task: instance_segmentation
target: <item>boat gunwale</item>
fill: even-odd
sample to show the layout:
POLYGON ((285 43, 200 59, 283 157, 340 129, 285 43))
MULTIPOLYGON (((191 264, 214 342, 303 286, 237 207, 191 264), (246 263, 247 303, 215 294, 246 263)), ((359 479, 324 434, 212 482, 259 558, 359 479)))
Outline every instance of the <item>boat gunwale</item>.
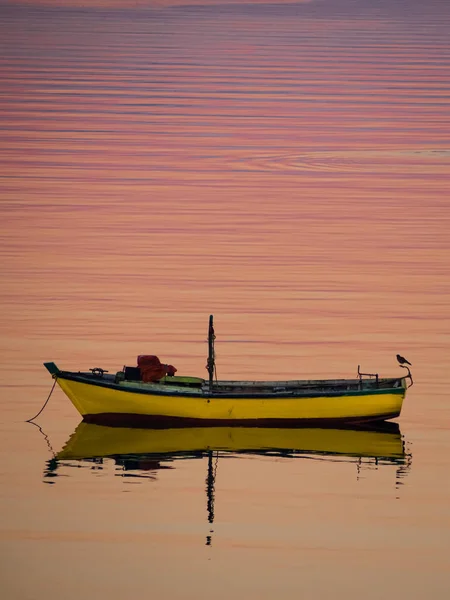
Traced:
MULTIPOLYGON (((310 388, 300 389, 299 388, 274 390, 270 392, 259 391, 233 392, 221 392, 213 389, 212 393, 208 388, 200 387, 195 391, 191 386, 183 390, 177 389, 170 389, 166 390, 147 388, 131 384, 117 383, 113 379, 94 378, 91 374, 79 372, 60 371, 53 377, 109 389, 116 391, 136 394, 169 397, 182 397, 206 400, 214 399, 273 400, 292 398, 340 397, 347 396, 367 396, 387 394, 405 394, 406 388, 403 384, 406 377, 378 379, 378 385, 388 381, 401 382, 397 387, 369 387, 357 389, 335 389, 314 391, 310 388)), ((339 381, 343 385, 359 384, 359 380, 355 379, 348 380, 343 379, 339 380, 303 380, 306 384, 315 382, 319 385, 328 383, 332 387, 332 381, 339 381)), ((281 388, 285 387, 283 382, 274 382, 281 388)), ((370 381, 374 384, 375 380, 362 380, 365 382, 370 381)), ((268 382, 254 382, 262 385, 268 382)), ((239 382, 244 386, 248 382, 239 382)), ((293 382, 302 380, 290 380, 293 382)), ((231 384, 236 382, 225 382, 231 384)))

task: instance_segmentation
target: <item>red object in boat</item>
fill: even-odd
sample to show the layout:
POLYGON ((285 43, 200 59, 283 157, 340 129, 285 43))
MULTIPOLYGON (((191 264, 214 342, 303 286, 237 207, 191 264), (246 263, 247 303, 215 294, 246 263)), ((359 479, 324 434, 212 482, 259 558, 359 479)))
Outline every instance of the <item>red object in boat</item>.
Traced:
POLYGON ((141 372, 141 378, 143 382, 156 382, 158 381, 167 375, 172 376, 176 373, 177 369, 173 365, 162 364, 157 356, 151 355, 139 355, 136 361, 141 372))

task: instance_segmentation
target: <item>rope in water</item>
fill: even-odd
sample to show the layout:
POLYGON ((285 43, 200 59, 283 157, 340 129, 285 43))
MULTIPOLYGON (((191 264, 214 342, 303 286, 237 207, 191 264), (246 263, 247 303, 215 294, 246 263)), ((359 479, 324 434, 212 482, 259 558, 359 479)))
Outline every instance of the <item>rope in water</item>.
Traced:
POLYGON ((56 377, 54 381, 54 382, 49 395, 48 395, 47 399, 42 407, 38 413, 33 417, 25 421, 26 422, 31 422, 39 416, 42 412, 46 406, 52 394, 56 384, 57 380, 56 377))

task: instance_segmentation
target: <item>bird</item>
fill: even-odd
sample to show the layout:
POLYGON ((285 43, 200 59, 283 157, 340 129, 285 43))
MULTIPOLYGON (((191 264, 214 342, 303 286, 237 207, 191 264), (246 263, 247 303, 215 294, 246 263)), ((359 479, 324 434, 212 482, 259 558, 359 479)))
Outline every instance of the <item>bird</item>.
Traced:
POLYGON ((412 366, 412 364, 405 358, 398 354, 396 355, 397 361, 398 361, 400 365, 402 365, 406 364, 412 366))

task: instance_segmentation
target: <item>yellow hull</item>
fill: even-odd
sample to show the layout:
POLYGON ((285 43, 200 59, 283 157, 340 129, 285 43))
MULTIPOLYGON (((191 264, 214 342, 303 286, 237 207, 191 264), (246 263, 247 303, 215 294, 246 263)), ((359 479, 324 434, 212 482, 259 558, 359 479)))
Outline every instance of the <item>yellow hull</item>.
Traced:
POLYGON ((180 421, 180 424, 191 424, 195 422, 206 425, 211 424, 276 424, 280 422, 358 422, 380 420, 396 417, 400 414, 405 393, 404 387, 393 390, 374 390, 343 393, 338 395, 303 397, 255 397, 243 398, 211 397, 189 394, 184 395, 153 394, 148 391, 142 392, 143 387, 137 387, 135 392, 129 388, 120 389, 57 377, 57 382, 82 416, 87 420, 94 422, 112 422, 124 425, 133 417, 137 421, 180 421))
POLYGON ((352 429, 333 429, 305 428, 299 429, 228 427, 208 427, 161 429, 144 429, 113 427, 107 427, 81 422, 65 446, 58 454, 57 459, 77 459, 126 455, 153 454, 173 454, 215 451, 240 452, 264 452, 277 450, 282 451, 396 459, 402 459, 405 455, 404 447, 399 429, 394 425, 386 431, 376 431, 352 429))

